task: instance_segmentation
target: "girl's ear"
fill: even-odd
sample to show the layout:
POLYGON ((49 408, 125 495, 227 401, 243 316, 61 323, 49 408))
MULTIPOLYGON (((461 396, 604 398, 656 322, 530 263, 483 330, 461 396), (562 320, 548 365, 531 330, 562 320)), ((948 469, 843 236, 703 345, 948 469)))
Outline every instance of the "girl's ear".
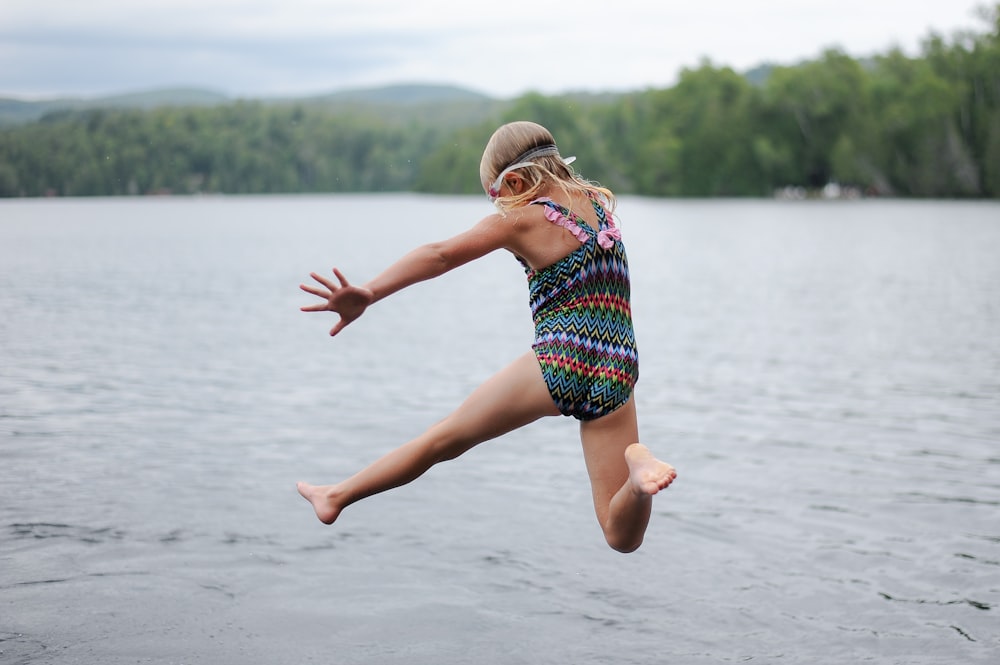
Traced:
POLYGON ((514 171, 504 176, 504 182, 507 186, 515 195, 519 195, 525 191, 526 183, 522 176, 514 171))

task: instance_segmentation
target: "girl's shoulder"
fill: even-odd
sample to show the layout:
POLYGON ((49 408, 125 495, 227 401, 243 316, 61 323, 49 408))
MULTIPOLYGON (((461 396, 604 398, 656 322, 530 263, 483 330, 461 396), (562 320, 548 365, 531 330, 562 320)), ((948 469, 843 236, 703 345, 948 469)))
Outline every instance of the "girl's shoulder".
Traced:
POLYGON ((486 215, 472 227, 458 237, 477 242, 487 242, 499 247, 503 247, 512 250, 522 244, 527 236, 533 235, 543 224, 547 224, 542 206, 528 205, 504 211, 499 211, 486 215))
POLYGON ((519 207, 493 213, 484 218, 480 223, 491 226, 495 225, 513 230, 515 230, 523 226, 527 223, 540 222, 545 220, 545 206, 539 205, 528 204, 519 207))

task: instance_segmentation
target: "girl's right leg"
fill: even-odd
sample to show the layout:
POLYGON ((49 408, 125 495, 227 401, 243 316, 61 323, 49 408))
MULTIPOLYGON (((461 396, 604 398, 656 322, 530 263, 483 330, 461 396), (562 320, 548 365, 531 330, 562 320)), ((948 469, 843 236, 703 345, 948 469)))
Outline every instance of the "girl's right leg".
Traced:
POLYGON ((450 415, 430 428, 425 433, 390 452, 353 476, 335 485, 317 486, 299 482, 299 493, 312 504, 319 519, 328 525, 336 520, 343 508, 361 499, 411 482, 439 462, 455 458, 480 443, 497 437, 546 416, 559 414, 542 376, 540 367, 533 352, 528 352, 510 364, 479 387, 450 415))
POLYGON ((634 396, 622 407, 610 414, 595 420, 582 422, 580 430, 586 464, 591 483, 596 514, 609 546, 622 552, 632 552, 641 545, 651 514, 652 496, 671 484, 676 477, 676 472, 672 466, 656 458, 639 440, 634 396))

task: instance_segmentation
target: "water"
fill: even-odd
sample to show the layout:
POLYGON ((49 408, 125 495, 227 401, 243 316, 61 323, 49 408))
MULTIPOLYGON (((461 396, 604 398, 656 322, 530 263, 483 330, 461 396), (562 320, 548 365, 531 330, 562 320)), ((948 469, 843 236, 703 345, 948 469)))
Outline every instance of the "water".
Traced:
POLYGON ((643 439, 679 469, 680 478, 658 501, 642 550, 626 557, 607 548, 596 525, 573 420, 551 418, 438 467, 414 484, 352 506, 333 527, 322 527, 293 489, 295 480, 335 481, 437 420, 482 380, 526 348, 532 335, 523 276, 514 259, 497 254, 381 303, 334 341, 325 334, 334 319, 296 311, 308 298, 295 288, 308 272, 338 266, 359 282, 417 243, 448 236, 490 210, 480 198, 390 196, 4 201, 0 205, 0 657, 3 663, 712 663, 746 661, 804 663, 995 663, 1000 655, 1000 210, 996 203, 868 202, 830 203, 623 201, 620 214, 630 255, 642 374, 637 395, 643 439))

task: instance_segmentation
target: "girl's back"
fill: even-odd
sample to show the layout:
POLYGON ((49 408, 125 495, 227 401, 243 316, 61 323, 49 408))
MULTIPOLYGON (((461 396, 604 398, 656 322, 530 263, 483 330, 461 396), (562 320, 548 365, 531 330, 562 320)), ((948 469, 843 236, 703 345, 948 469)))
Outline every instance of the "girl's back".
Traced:
MULTIPOLYGON (((580 247, 581 241, 568 230, 553 223, 545 215, 545 207, 540 205, 529 205, 497 216, 498 222, 512 225, 516 232, 512 237, 510 250, 526 265, 534 271, 556 263, 575 251, 580 247)), ((568 197, 562 190, 544 195, 573 213, 574 217, 581 219, 592 229, 600 231, 597 215, 589 199, 583 193, 575 193, 568 197)))

